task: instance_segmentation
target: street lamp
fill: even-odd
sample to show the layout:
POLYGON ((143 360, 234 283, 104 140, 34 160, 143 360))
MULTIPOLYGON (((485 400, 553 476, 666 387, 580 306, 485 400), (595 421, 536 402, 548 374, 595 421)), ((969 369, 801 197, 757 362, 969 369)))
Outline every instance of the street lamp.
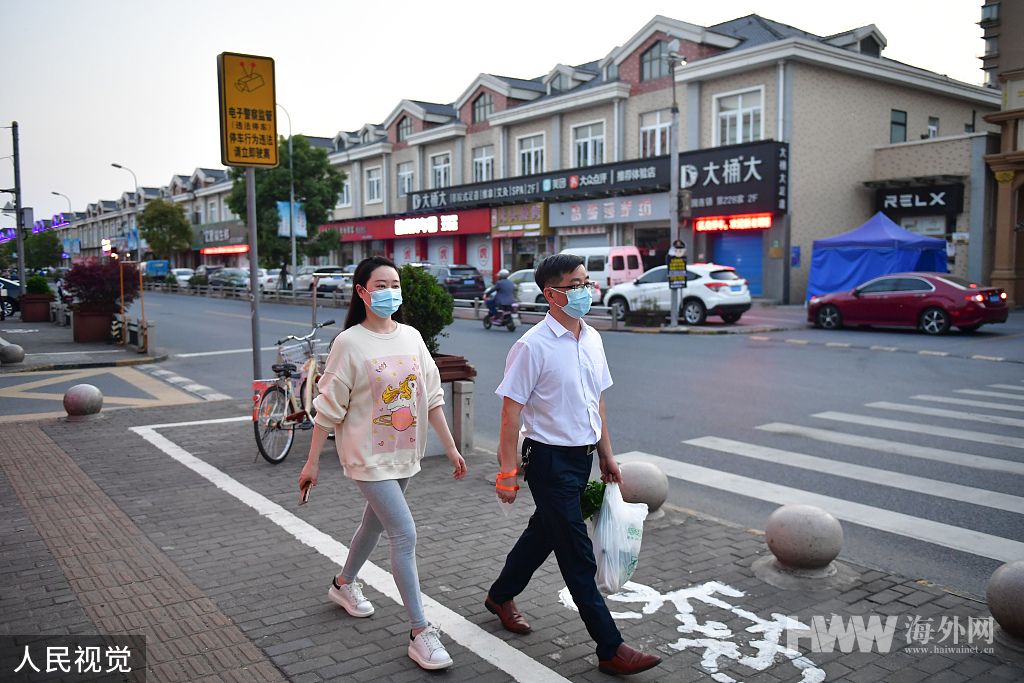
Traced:
MULTIPOLYGON (((686 58, 678 53, 680 42, 677 38, 668 43, 668 52, 663 55, 669 62, 672 90, 671 120, 669 144, 670 148, 670 194, 669 201, 670 223, 670 245, 674 246, 679 238, 679 202, 680 180, 679 151, 679 110, 676 92, 676 64, 686 64, 686 58)), ((670 305, 670 327, 678 328, 679 289, 672 286, 670 305)))
MULTIPOLYGON (((288 123, 288 146, 290 189, 289 212, 289 224, 291 255, 291 274, 294 279, 297 267, 296 244, 296 238, 294 224, 294 205, 295 201, 294 192, 293 156, 292 137, 292 127, 290 115, 286 109, 278 103, 275 105, 285 113, 288 123)), ((285 278, 284 286, 287 286, 287 278, 285 278)))
MULTIPOLYGON (((112 167, 127 171, 132 174, 135 187, 135 193, 137 206, 141 206, 141 198, 139 194, 139 188, 136 174, 129 168, 117 163, 111 163, 112 167)), ((141 261, 141 245, 137 236, 137 246, 139 249, 139 258, 141 261)), ((130 260, 130 249, 128 249, 127 260, 130 260)), ((130 237, 130 227, 129 229, 129 239, 130 237)), ((136 217, 136 226, 137 224, 137 215, 136 217)), ((136 213, 137 213, 138 209, 137 207, 136 213)))
POLYGON ((51 191, 51 195, 59 196, 63 197, 68 203, 68 207, 69 217, 73 213, 71 201, 68 196, 56 191, 51 191))

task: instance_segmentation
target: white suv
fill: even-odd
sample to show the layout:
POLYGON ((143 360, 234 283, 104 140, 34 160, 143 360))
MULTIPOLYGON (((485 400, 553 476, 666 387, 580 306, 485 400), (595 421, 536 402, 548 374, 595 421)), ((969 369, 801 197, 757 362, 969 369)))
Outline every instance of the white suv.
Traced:
MULTIPOLYGON (((696 263, 688 265, 686 287, 680 290, 680 316, 688 325, 698 325, 703 323, 708 315, 720 316, 726 324, 736 323, 751 306, 751 298, 746 280, 739 276, 732 267, 706 263, 696 263)), ((611 308, 618 319, 622 320, 627 311, 651 307, 668 312, 670 308, 671 292, 667 280, 667 266, 658 266, 648 271, 632 282, 621 283, 610 288, 605 295, 606 305, 611 308)))

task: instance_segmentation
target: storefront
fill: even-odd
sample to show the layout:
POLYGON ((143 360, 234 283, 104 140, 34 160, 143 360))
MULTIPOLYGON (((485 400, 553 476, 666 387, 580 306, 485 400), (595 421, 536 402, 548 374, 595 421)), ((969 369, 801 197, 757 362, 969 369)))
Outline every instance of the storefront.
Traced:
POLYGON ((249 248, 245 223, 239 220, 232 220, 216 223, 199 225, 193 227, 194 235, 193 244, 198 246, 199 260, 193 265, 221 265, 229 267, 248 267, 249 260, 248 255, 249 248))
POLYGON ((427 262, 437 264, 489 264, 492 258, 489 250, 490 212, 486 208, 411 216, 392 216, 358 219, 322 224, 318 232, 333 231, 338 233, 342 253, 351 253, 354 262, 370 256, 385 256, 395 261, 397 265, 416 262, 427 262))
POLYGON ((549 222, 557 231, 559 239, 559 250, 595 246, 607 246, 614 243, 611 236, 615 226, 621 226, 625 244, 633 244, 639 248, 645 270, 664 264, 669 245, 669 202, 667 193, 631 195, 558 203, 549 206, 549 222))
POLYGON ((555 251, 553 235, 548 223, 547 206, 541 202, 497 207, 491 210, 491 236, 496 249, 500 256, 500 263, 496 263, 494 270, 504 268, 512 272, 523 269, 534 268, 539 260, 555 251))
POLYGON ((875 185, 874 211, 881 211, 902 227, 918 234, 947 240, 947 267, 949 271, 967 278, 967 252, 968 245, 967 232, 957 232, 958 216, 963 212, 964 185, 958 177, 939 176, 934 178, 934 184, 921 184, 922 178, 918 178, 913 184, 897 181, 882 182, 875 185))

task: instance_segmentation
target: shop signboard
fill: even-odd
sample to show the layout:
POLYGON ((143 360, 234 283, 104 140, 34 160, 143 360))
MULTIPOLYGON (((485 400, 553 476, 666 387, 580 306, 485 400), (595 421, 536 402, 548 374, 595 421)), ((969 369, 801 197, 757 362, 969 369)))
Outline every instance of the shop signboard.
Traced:
POLYGON ((490 211, 486 209, 443 212, 427 215, 399 216, 359 219, 322 224, 319 228, 319 232, 336 231, 341 242, 348 242, 368 240, 384 240, 417 237, 446 236, 487 233, 491 231, 490 220, 490 211))
POLYGON ((912 187, 877 188, 875 196, 875 210, 892 215, 934 215, 957 214, 962 211, 963 201, 963 183, 912 187))
POLYGON ((545 203, 540 202, 499 206, 490 210, 491 220, 491 233, 494 238, 528 237, 549 236, 551 232, 548 222, 548 216, 545 203))
POLYGON ((669 200, 668 193, 649 194, 616 196, 599 199, 591 199, 568 202, 556 203, 549 206, 549 222, 552 227, 563 227, 575 225, 597 225, 617 223, 629 223, 662 220, 669 220, 669 200))

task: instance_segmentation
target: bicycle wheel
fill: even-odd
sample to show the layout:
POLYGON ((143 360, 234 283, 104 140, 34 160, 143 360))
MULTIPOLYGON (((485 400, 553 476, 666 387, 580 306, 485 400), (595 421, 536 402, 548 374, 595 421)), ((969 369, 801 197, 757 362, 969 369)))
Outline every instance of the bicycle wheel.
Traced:
POLYGON ((285 393, 280 387, 272 386, 265 391, 260 400, 258 411, 258 419, 254 423, 254 430, 257 446, 262 456, 270 463, 277 464, 283 461, 290 451, 294 437, 294 430, 281 428, 280 424, 286 416, 288 403, 285 393))

